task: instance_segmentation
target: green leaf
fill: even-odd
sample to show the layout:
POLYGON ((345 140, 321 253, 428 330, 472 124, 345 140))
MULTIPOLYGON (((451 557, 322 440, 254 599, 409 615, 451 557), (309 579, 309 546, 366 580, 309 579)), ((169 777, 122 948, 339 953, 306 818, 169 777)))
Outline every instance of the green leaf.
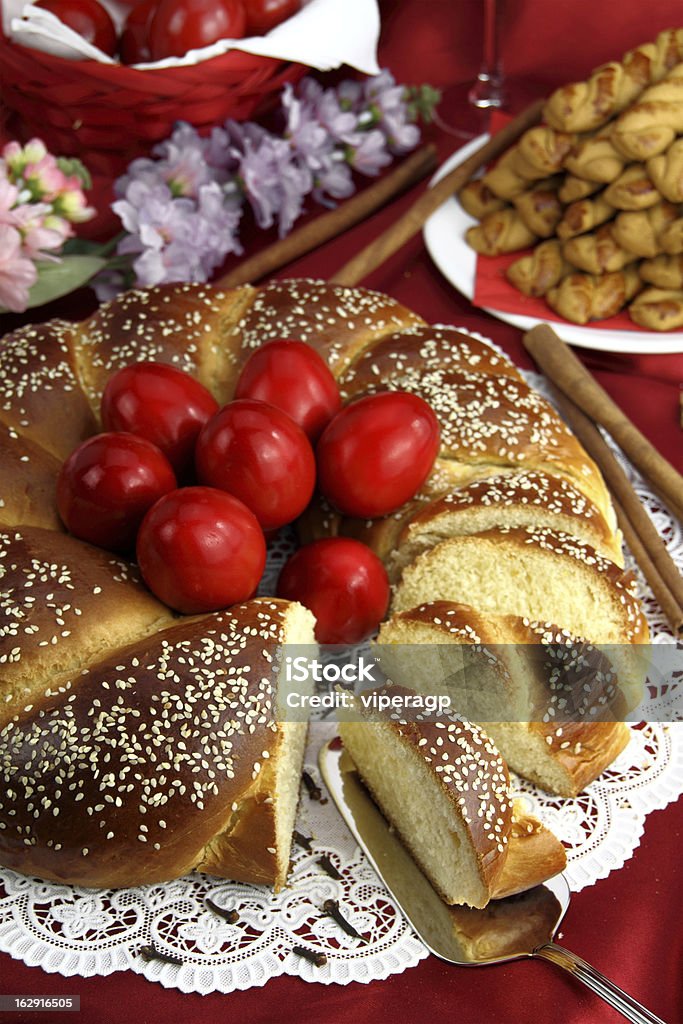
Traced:
MULTIPOLYGON (((65 257, 58 263, 46 262, 38 264, 38 279, 29 292, 28 308, 40 306, 75 290, 86 284, 92 277, 106 266, 107 260, 94 256, 74 255, 65 257)), ((0 311, 7 312, 1 307, 0 311)))
POLYGON ((57 165, 62 172, 68 176, 74 176, 78 178, 83 188, 88 189, 92 188, 92 179, 90 173, 83 163, 77 157, 64 157, 62 156, 57 158, 57 165))
POLYGON ((114 251, 120 239, 124 237, 125 232, 121 232, 107 242, 98 242, 76 237, 67 240, 63 245, 61 250, 64 255, 82 255, 102 257, 107 257, 114 251))
POLYGON ((406 88, 405 92, 409 114, 413 121, 419 120, 428 125, 433 119, 435 110, 441 99, 441 92, 427 83, 420 86, 410 86, 406 88))

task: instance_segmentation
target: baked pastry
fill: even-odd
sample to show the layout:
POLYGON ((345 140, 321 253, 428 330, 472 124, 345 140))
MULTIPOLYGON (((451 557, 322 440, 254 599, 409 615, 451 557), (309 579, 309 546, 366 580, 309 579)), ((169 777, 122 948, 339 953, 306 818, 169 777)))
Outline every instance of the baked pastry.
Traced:
MULTIPOLYGON (((679 215, 666 226, 662 230, 658 238, 663 252, 672 255, 677 255, 683 252, 683 218, 679 215)), ((680 206, 678 209, 680 215, 680 206)))
POLYGON ((630 306, 629 311, 632 320, 639 325, 650 330, 669 330, 683 327, 683 289, 668 289, 651 287, 644 289, 630 306))
MULTIPOLYGON (((683 230, 678 208, 683 200, 683 28, 661 31, 655 41, 632 49, 620 60, 597 67, 587 80, 558 88, 544 105, 543 123, 525 132, 483 176, 482 187, 513 206, 501 208, 496 233, 504 240, 498 248, 492 224, 484 231, 485 218, 466 232, 466 240, 482 256, 527 249, 531 243, 503 225, 516 223, 513 208, 531 233, 548 241, 547 249, 536 247, 506 268, 507 279, 526 296, 544 297, 551 310, 571 322, 583 324, 617 315, 650 279, 649 267, 640 278, 640 260, 683 253, 683 230), (562 259, 587 276, 573 274, 565 268, 553 243, 562 241, 562 259), (553 174, 552 189, 542 179, 544 174, 553 174), (630 265, 622 277, 612 276, 630 265)), ((674 329, 679 323, 670 306, 666 316, 647 311, 641 301, 632 320, 655 323, 658 330, 674 329)))
POLYGON ((550 308, 566 319, 579 324, 585 324, 592 320, 604 319, 617 314, 642 289, 642 282, 637 270, 632 263, 620 271, 598 275, 571 273, 562 278, 557 286, 546 292, 546 300, 550 308))
POLYGON ((564 258, 576 268, 589 274, 598 275, 619 271, 637 259, 636 254, 620 245, 614 235, 611 223, 600 226, 596 231, 570 238, 563 243, 562 250, 564 258))
POLYGON ((590 197, 575 201, 565 208, 561 219, 556 226, 556 232, 559 239, 565 240, 582 234, 595 228, 609 220, 614 216, 615 210, 606 200, 600 192, 594 199, 590 197))
POLYGON ((495 195, 481 178, 476 178, 467 183, 458 194, 458 198, 463 208, 469 215, 479 220, 488 214, 501 209, 506 205, 505 200, 495 195))
POLYGON ((646 165, 648 174, 654 186, 665 199, 678 204, 683 202, 683 139, 679 138, 671 144, 665 152, 653 156, 648 159, 646 165))
POLYGON ((557 285, 562 278, 573 269, 564 258, 560 241, 551 238, 537 244, 531 252, 512 262, 506 269, 506 276, 517 289, 529 296, 541 296, 557 285))
POLYGON ((544 116, 548 123, 559 130, 581 132, 593 130, 602 126, 615 114, 629 106, 642 92, 647 85, 658 81, 683 59, 683 29, 663 30, 652 43, 645 43, 627 52, 620 62, 611 62, 597 68, 586 81, 569 84, 556 90, 544 105, 544 116))
POLYGON ((558 196, 562 202, 568 204, 580 199, 586 198, 600 189, 602 183, 581 178, 568 172, 558 190, 558 196))
POLYGON ((683 290, 683 255, 670 255, 662 254, 650 259, 643 260, 640 267, 640 273, 643 280, 648 283, 666 290, 683 290))
POLYGON ((512 207, 506 207, 488 214, 476 225, 467 229, 466 238, 469 245, 479 253, 489 256, 494 256, 524 248, 531 245, 537 240, 537 236, 529 227, 518 211, 512 207))
POLYGON ((651 86, 642 93, 638 101, 621 114, 611 127, 610 136, 615 146, 627 159, 644 160, 667 149, 683 128, 683 64, 677 64, 659 84, 651 86))
POLYGON ((609 183, 621 174, 627 159, 614 145, 608 132, 604 131, 587 138, 583 138, 577 142, 567 155, 564 161, 564 168, 571 174, 589 181, 601 183, 609 183))
MULTIPOLYGON (((663 237, 668 228, 674 223, 678 215, 676 205, 663 201, 646 210, 640 211, 620 211, 613 222, 613 235, 618 244, 643 258, 653 258, 663 252, 663 237)), ((644 280, 649 280, 642 275, 643 264, 639 268, 644 280)))
POLYGON ((604 197, 613 207, 624 210, 641 210, 653 206, 661 200, 661 194, 649 172, 649 168, 640 163, 628 165, 622 173, 605 189, 604 197))
POLYGON ((524 192, 513 201, 515 208, 530 231, 536 236, 543 238, 548 238, 552 236, 562 216, 562 205, 557 195, 557 180, 549 179, 524 192))

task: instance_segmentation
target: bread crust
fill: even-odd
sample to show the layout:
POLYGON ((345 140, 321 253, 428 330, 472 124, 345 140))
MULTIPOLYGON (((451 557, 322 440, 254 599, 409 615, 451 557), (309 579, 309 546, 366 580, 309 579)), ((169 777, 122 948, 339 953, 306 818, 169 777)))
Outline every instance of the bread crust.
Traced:
POLYGON ((270 761, 280 757, 280 727, 276 724, 274 663, 278 648, 286 638, 290 602, 262 598, 209 616, 186 619, 111 653, 75 675, 67 674, 48 692, 5 722, 0 737, 2 792, 0 799, 0 859, 6 866, 54 880, 94 886, 124 886, 154 883, 181 875, 196 867, 237 880, 274 884, 281 881, 275 828, 270 761))

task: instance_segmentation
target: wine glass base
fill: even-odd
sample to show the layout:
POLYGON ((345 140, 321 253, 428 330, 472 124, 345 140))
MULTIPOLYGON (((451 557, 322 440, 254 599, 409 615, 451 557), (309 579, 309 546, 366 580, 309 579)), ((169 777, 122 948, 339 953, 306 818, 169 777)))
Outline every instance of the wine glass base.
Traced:
POLYGON ((481 74, 468 92, 468 102, 479 109, 499 109, 503 107, 506 101, 506 95, 501 81, 492 76, 481 74))
POLYGON ((466 141, 478 136, 487 131, 489 127, 489 108, 478 106, 471 102, 470 95, 473 86, 471 81, 453 84, 443 89, 441 101, 435 113, 434 122, 443 131, 457 139, 466 141))

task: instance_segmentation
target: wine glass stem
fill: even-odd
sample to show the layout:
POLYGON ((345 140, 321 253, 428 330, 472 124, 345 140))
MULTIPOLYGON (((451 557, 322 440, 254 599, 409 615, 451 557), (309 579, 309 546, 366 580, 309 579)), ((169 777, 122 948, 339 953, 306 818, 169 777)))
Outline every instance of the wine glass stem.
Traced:
POLYGON ((504 0, 482 0, 483 10, 483 53, 481 70, 469 94, 469 100, 474 106, 486 108, 491 107, 501 107, 504 102, 504 74, 500 49, 500 29, 502 18, 504 0))

